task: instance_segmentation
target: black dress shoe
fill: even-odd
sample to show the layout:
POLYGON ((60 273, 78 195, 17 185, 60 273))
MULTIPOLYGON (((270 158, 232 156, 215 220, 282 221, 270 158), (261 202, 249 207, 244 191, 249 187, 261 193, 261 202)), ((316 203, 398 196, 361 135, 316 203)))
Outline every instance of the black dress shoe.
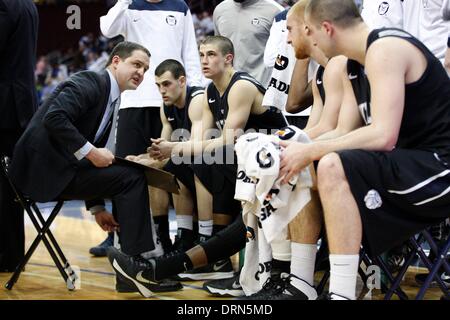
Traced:
POLYGON ((129 256, 113 247, 107 248, 107 253, 109 260, 118 276, 123 277, 118 282, 121 290, 127 290, 118 292, 134 292, 138 291, 145 297, 152 297, 154 292, 161 292, 176 291, 181 289, 182 285, 178 282, 168 280, 164 281, 155 279, 155 264, 154 260, 147 260, 139 255, 135 256, 129 256), (127 288, 124 286, 130 286, 127 288), (134 286, 134 291, 132 291, 134 286))

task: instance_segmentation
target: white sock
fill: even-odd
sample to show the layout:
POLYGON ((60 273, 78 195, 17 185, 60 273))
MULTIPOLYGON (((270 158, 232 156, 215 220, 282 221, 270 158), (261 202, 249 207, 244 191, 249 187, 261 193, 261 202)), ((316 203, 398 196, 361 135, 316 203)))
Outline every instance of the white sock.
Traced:
POLYGON ((312 286, 314 285, 314 273, 317 248, 317 244, 303 244, 299 243, 291 242, 291 274, 292 274, 308 283, 312 286))
POLYGON ((189 215, 176 215, 177 227, 178 229, 182 228, 184 229, 193 230, 193 216, 189 215))
POLYGON ((198 223, 198 231, 200 235, 209 236, 211 236, 213 231, 213 220, 199 220, 198 223))
POLYGON ((284 240, 275 240, 271 243, 272 255, 273 258, 280 261, 290 261, 291 259, 291 242, 290 240, 286 240, 282 239, 284 240))
POLYGON ((356 285, 358 272, 359 262, 359 255, 344 255, 330 254, 330 279, 329 292, 345 297, 352 300, 356 300, 356 285))

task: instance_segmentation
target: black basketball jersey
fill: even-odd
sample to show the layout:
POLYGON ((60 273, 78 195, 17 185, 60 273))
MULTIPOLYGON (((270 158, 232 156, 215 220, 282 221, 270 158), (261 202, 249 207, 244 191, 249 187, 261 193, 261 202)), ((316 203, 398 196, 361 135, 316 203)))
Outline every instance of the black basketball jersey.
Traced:
POLYGON ((324 67, 320 65, 317 70, 316 75, 316 83, 320 96, 322 100, 322 104, 325 104, 325 100, 326 96, 325 95, 325 91, 323 83, 323 77, 325 68, 324 67))
MULTIPOLYGON (((397 146, 399 148, 403 148, 416 149, 437 152, 440 156, 444 156, 448 160, 450 160, 450 80, 440 61, 433 55, 425 45, 408 33, 399 29, 388 28, 373 30, 369 35, 367 43, 367 48, 378 39, 386 37, 398 37, 407 41, 419 49, 423 54, 427 61, 427 66, 425 71, 419 80, 405 86, 405 100, 403 116, 397 146)), ((384 94, 391 94, 387 92, 384 94)))
POLYGON ((348 78, 352 86, 354 94, 359 110, 364 121, 366 125, 370 124, 372 120, 371 118, 370 101, 370 86, 367 77, 365 73, 364 68, 360 63, 354 60, 348 59, 347 64, 347 70, 348 78))
MULTIPOLYGON (((174 106, 163 105, 164 113, 173 130, 174 131, 178 129, 184 129, 189 134, 191 129, 192 124, 189 115, 189 106, 193 98, 199 94, 204 93, 204 88, 200 87, 193 87, 187 86, 186 99, 184 107, 180 109, 174 106)), ((181 140, 186 140, 182 138, 188 138, 183 134, 179 136, 181 140)))
MULTIPOLYGON (((228 103, 228 96, 229 92, 236 81, 241 80, 249 81, 256 86, 259 91, 263 94, 265 94, 265 88, 255 79, 245 72, 235 72, 231 79, 229 84, 222 97, 216 88, 214 83, 210 83, 207 89, 208 103, 210 109, 213 115, 216 126, 219 130, 223 129, 229 108, 228 103)), ((257 130, 260 129, 278 129, 288 125, 281 111, 274 107, 270 107, 263 113, 258 115, 250 114, 244 130, 253 129, 257 130)))

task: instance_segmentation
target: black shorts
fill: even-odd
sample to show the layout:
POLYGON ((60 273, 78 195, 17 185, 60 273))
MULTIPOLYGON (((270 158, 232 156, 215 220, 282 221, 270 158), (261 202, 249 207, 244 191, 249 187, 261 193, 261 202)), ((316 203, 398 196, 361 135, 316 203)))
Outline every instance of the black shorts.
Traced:
POLYGON ((145 153, 151 143, 150 138, 160 138, 162 127, 160 116, 160 107, 145 107, 143 108, 132 108, 120 109, 119 114, 117 130, 116 149, 116 156, 123 157, 130 155, 137 155, 145 153))
POLYGON ((298 128, 303 129, 305 128, 309 118, 308 116, 286 116, 287 122, 291 125, 297 126, 298 128))
POLYGON ((196 194, 195 187, 194 172, 190 164, 182 163, 176 164, 170 159, 163 168, 164 170, 169 172, 173 174, 180 181, 184 184, 191 193, 195 204, 196 202, 196 194))
POLYGON ((401 243, 427 227, 438 223, 450 216, 450 166, 436 154, 432 152, 415 150, 395 149, 391 152, 372 152, 361 150, 347 150, 338 152, 353 195, 357 203, 361 216, 363 228, 363 243, 371 253, 377 255, 401 243))
POLYGON ((241 208, 240 202, 234 199, 237 171, 237 159, 232 147, 231 148, 224 147, 220 150, 224 156, 227 152, 231 157, 230 161, 217 161, 213 163, 206 163, 200 158, 196 157, 194 160, 194 164, 191 165, 195 175, 212 195, 213 199, 213 213, 226 214, 230 215, 234 217, 240 214, 241 208))

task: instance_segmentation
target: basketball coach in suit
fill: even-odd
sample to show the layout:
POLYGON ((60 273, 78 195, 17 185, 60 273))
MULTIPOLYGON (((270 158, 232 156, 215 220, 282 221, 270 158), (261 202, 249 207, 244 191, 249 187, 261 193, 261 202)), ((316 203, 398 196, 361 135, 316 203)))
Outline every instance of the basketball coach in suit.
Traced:
MULTIPOLYGON (((0 155, 12 156, 14 146, 25 129, 37 107, 37 99, 34 76, 38 23, 38 15, 37 10, 32 0, 0 0, 0 155)), ((19 204, 15 202, 13 193, 4 175, 0 171, 0 272, 13 271, 16 266, 24 255, 24 231, 23 210, 19 204)))
POLYGON ((13 182, 22 192, 38 202, 47 202, 56 199, 69 199, 92 200, 85 203, 88 210, 92 205, 92 201, 97 204, 96 199, 112 199, 117 209, 117 222, 112 215, 102 211, 95 214, 96 222, 106 231, 112 231, 120 226, 121 236, 121 248, 130 255, 138 255, 155 249, 152 238, 147 182, 144 173, 139 169, 114 163, 113 153, 104 146, 114 147, 115 130, 121 92, 125 90, 135 90, 142 81, 143 77, 149 66, 150 53, 146 48, 131 42, 121 42, 112 50, 106 69, 102 72, 83 71, 75 74, 59 85, 48 99, 40 107, 18 142, 14 152, 10 171, 13 182))

